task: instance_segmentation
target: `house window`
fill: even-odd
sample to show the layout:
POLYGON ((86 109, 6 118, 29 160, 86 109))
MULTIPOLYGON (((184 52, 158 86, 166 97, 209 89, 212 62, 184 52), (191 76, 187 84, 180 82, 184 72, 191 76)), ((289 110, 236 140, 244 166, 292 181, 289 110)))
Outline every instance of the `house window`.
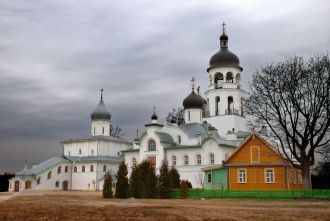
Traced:
POLYGON ((148 151, 156 151, 156 142, 154 140, 150 140, 148 143, 148 151))
POLYGON ((273 180, 275 180, 274 173, 274 169, 272 168, 270 169, 265 169, 265 182, 268 183, 272 183, 276 182, 273 180))
POLYGON ((214 154, 212 152, 210 155, 210 164, 214 164, 214 154))
POLYGON ((187 165, 189 164, 189 159, 188 155, 185 155, 184 158, 184 164, 187 165))
POLYGON ((132 160, 132 165, 135 167, 137 163, 135 156, 132 160))
POLYGON ((181 137, 182 136, 178 135, 178 143, 181 144, 181 137))
POLYGON ((210 172, 207 177, 207 182, 210 183, 212 182, 212 174, 210 172))
POLYGON ((59 188, 59 181, 56 181, 55 186, 57 188, 59 188))
POLYGON ((199 153, 197 156, 197 165, 201 165, 201 155, 199 153))
POLYGON ((176 156, 172 156, 172 165, 175 166, 176 166, 176 156))
POLYGON ((69 172, 68 171, 68 166, 65 166, 65 173, 69 172))
POLYGON ((59 166, 57 172, 59 175, 61 172, 61 166, 59 166))
POLYGON ((82 172, 85 172, 85 166, 83 164, 82 168, 82 172))
POLYGON ((74 166, 74 171, 76 174, 77 170, 77 166, 74 166))
POLYGON ((247 182, 246 179, 246 169, 238 169, 238 183, 246 183, 247 182))
POLYGON ((94 166, 92 164, 90 167, 90 172, 93 172, 94 170, 94 166))
POLYGON ((49 171, 47 175, 47 179, 51 179, 51 171, 49 171))
POLYGON ((103 172, 106 172, 106 165, 103 165, 103 172))
POLYGON ((81 155, 81 151, 82 152, 80 148, 79 150, 79 155, 81 155))
POLYGON ((36 184, 37 183, 38 186, 41 182, 41 177, 38 177, 37 180, 36 184))

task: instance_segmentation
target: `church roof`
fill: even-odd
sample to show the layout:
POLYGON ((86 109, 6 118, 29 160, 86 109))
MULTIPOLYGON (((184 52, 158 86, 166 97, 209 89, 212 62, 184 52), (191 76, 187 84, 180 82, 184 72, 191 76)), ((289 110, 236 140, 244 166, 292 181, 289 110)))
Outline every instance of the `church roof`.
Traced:
POLYGON ((203 109, 205 100, 199 95, 192 91, 183 101, 183 105, 184 109, 190 109, 194 108, 199 109, 203 109))
POLYGON ((103 101, 103 89, 101 89, 101 97, 99 102, 96 108, 91 114, 91 119, 94 120, 109 120, 111 119, 111 115, 109 111, 107 109, 103 101))
POLYGON ((120 163, 125 159, 121 156, 80 156, 64 156, 68 159, 73 162, 84 163, 92 163, 96 162, 101 163, 120 163))
POLYGON ((208 137, 209 136, 206 124, 194 123, 190 123, 188 124, 182 124, 178 126, 184 133, 188 135, 188 137, 195 137, 201 134, 202 140, 208 137))
POLYGON ((157 135, 160 140, 160 142, 168 143, 171 144, 175 144, 175 143, 171 135, 168 134, 163 132, 157 132, 156 130, 155 134, 157 135))
POLYGON ((90 141, 110 141, 120 143, 132 144, 133 143, 122 139, 111 136, 108 136, 101 135, 97 136, 91 136, 79 138, 66 140, 60 142, 65 144, 68 143, 81 142, 90 141))
POLYGON ((34 176, 43 172, 59 164, 66 163, 70 163, 72 162, 68 160, 63 157, 54 157, 41 163, 29 169, 25 168, 21 171, 15 174, 15 177, 34 176))

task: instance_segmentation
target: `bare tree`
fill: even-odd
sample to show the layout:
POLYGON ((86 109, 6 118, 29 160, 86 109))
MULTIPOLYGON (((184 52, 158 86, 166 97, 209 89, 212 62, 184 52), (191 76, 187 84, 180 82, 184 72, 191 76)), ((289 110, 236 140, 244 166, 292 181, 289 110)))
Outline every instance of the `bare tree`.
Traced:
POLYGON ((329 136, 326 134, 330 124, 330 64, 328 55, 322 56, 315 56, 306 61, 300 57, 294 57, 285 61, 263 67, 254 74, 251 86, 251 93, 246 103, 247 113, 257 118, 256 125, 267 125, 270 129, 278 149, 280 153, 296 167, 302 170, 303 184, 305 189, 311 189, 310 168, 315 162, 315 152, 324 153, 328 151, 329 147, 329 136))
POLYGON ((117 138, 122 139, 125 134, 124 132, 123 134, 123 131, 117 124, 114 128, 112 124, 111 123, 110 128, 110 136, 117 138))
POLYGON ((185 123, 184 116, 184 109, 180 107, 176 108, 178 109, 173 108, 171 112, 169 112, 167 118, 166 116, 166 120, 169 124, 170 123, 174 120, 178 125, 184 124, 185 123))

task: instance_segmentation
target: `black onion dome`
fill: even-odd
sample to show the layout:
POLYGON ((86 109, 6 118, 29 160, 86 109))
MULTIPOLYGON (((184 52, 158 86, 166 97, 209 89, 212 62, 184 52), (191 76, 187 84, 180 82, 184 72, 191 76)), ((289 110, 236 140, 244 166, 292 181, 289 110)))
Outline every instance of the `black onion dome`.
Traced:
POLYGON ((91 119, 94 120, 109 120, 111 119, 111 115, 109 111, 107 109, 102 99, 101 99, 96 108, 91 114, 91 119))
POLYGON ((158 117, 155 112, 154 112, 152 116, 151 115, 151 120, 157 120, 158 118, 158 117))
POLYGON ((201 96, 197 94, 193 91, 192 90, 191 94, 186 97, 183 101, 184 110, 185 109, 195 108, 198 109, 203 109, 204 104, 204 100, 201 96))
POLYGON ((220 40, 222 41, 226 40, 227 41, 228 40, 228 36, 224 33, 220 36, 220 40))
POLYGON ((228 50, 228 48, 221 48, 218 52, 211 57, 209 64, 210 65, 209 69, 217 67, 226 66, 230 66, 239 67, 240 69, 239 62, 239 58, 233 53, 228 50))

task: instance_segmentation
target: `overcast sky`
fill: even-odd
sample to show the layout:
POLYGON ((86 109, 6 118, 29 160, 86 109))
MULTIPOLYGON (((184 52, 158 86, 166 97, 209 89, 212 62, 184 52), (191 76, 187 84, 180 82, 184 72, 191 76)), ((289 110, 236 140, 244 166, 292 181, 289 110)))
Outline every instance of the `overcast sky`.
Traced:
POLYGON ((244 88, 248 90, 248 84, 254 71, 260 66, 296 55, 307 57, 315 54, 329 52, 330 4, 328 0, 321 1, 244 1, 216 1, 212 0, 188 1, 143 1, 77 0, 0 0, 0 172, 16 172, 24 167, 25 161, 29 164, 41 162, 53 156, 61 155, 62 148, 59 142, 66 139, 88 136, 90 132, 90 113, 99 102, 99 89, 104 88, 104 100, 112 116, 112 123, 123 128, 128 139, 134 137, 136 128, 143 130, 144 124, 149 122, 153 105, 157 107, 158 116, 162 122, 168 111, 182 105, 182 101, 190 92, 190 80, 193 75, 202 91, 206 90, 208 79, 206 70, 210 58, 219 48, 219 39, 221 24, 224 20, 227 24, 227 32, 229 36, 229 49, 240 57, 241 66, 245 69, 242 74, 244 88))

